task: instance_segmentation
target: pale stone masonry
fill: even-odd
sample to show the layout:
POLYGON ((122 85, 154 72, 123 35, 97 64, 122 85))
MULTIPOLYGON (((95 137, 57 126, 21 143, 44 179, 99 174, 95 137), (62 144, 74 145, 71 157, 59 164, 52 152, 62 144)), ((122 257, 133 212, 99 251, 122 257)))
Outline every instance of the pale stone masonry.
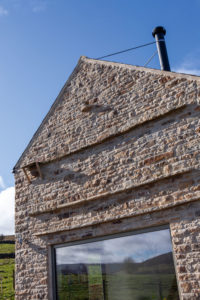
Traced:
POLYGON ((23 154, 14 168, 16 184, 16 299, 52 299, 51 256, 51 246, 62 243, 166 224, 170 226, 173 248, 174 261, 177 277, 180 300, 200 300, 200 94, 200 77, 162 71, 122 64, 95 60, 81 57, 75 69, 23 154))

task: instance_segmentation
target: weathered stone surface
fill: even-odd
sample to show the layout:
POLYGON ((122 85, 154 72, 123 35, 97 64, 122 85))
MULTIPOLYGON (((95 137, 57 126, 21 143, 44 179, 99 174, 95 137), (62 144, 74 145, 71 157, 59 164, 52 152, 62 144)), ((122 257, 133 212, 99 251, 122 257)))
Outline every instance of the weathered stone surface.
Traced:
POLYGON ((200 78, 193 76, 177 74, 107 62, 96 61, 81 57, 78 65, 53 106, 15 167, 16 195, 16 299, 51 299, 51 284, 49 260, 49 246, 56 244, 166 224, 170 225, 174 256, 180 295, 180 299, 199 299, 200 291, 200 200, 200 100, 200 78), (30 185, 22 168, 35 162, 40 162, 41 179, 38 172, 26 172, 32 181, 30 185))

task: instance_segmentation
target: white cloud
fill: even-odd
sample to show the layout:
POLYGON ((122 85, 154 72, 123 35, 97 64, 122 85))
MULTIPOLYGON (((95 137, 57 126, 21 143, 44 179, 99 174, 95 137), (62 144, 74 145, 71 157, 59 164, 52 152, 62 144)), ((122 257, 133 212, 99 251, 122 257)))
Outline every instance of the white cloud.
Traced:
POLYGON ((2 176, 0 176, 0 189, 5 189, 5 186, 2 176))
MULTIPOLYGON (((33 13, 37 13, 45 11, 49 2, 47 1, 49 0, 9 0, 9 6, 11 12, 13 9, 18 12, 26 12, 26 13, 31 10, 33 13)), ((2 6, 5 5, 5 6, 8 5, 8 0, 1 0, 0 2, 1 2, 4 4, 2 5, 0 5, 0 16, 5 16, 9 14, 8 10, 7 10, 2 6)))
POLYGON ((7 10, 2 6, 0 6, 0 16, 7 16, 8 14, 8 10, 7 10))
POLYGON ((189 68, 182 66, 184 67, 182 67, 175 69, 175 72, 186 74, 188 74, 200 76, 200 69, 197 69, 189 68))
POLYGON ((91 262, 91 258, 95 258, 103 263, 116 262, 123 262, 126 258, 130 257, 137 262, 141 262, 153 257, 172 251, 169 229, 151 232, 119 238, 118 238, 92 243, 83 244, 70 247, 61 247, 56 250, 58 256, 57 257, 58 264, 86 263, 86 264, 91 262))
POLYGON ((0 234, 7 235, 14 234, 14 205, 15 191, 14 187, 10 187, 0 192, 0 234))
POLYGON ((200 76, 200 61, 199 54, 200 56, 200 51, 194 51, 194 52, 187 55, 181 64, 174 69, 175 72, 194 75, 200 76))
POLYGON ((36 13, 40 12, 45 11, 47 4, 45 0, 32 0, 31 3, 32 10, 35 14, 36 13))

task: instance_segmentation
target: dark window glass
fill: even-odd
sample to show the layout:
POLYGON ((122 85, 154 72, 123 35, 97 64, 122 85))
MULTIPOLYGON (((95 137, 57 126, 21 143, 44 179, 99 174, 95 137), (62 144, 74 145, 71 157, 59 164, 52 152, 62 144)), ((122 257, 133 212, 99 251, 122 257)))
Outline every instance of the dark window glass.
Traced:
POLYGON ((169 229, 162 229, 162 230, 117 237, 104 240, 88 242, 82 244, 66 245, 55 248, 56 262, 56 290, 58 300, 156 300, 179 300, 172 254, 172 249, 169 229))

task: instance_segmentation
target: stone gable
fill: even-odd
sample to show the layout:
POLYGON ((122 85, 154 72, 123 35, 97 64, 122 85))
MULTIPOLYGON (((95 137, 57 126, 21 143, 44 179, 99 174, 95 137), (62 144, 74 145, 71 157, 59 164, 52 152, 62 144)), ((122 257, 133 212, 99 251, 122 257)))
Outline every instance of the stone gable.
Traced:
POLYGON ((50 272, 48 265, 50 247, 56 244, 132 230, 165 224, 170 224, 176 269, 179 286, 180 299, 198 299, 200 293, 198 260, 199 251, 200 169, 200 82, 198 77, 107 62, 96 61, 82 57, 57 99, 15 167, 16 195, 16 299, 53 299, 50 272))

